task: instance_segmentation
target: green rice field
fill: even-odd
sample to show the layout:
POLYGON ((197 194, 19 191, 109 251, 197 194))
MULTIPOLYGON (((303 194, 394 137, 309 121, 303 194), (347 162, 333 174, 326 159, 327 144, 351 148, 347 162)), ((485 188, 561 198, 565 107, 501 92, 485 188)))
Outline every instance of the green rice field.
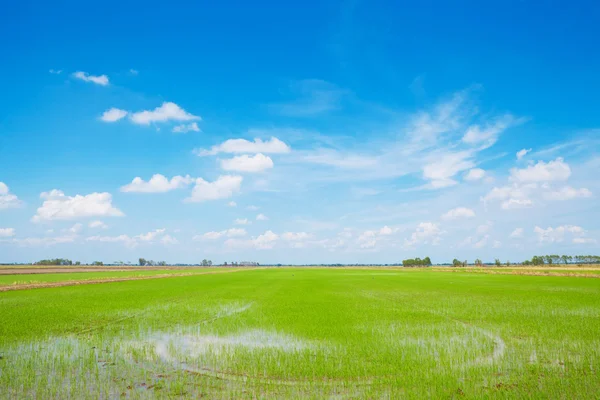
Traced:
MULTIPOLYGON (((222 273, 0 292, 0 398, 13 399, 35 398, 46 399, 248 398, 469 399, 493 398, 594 399, 600 394, 600 279, 564 276, 534 276, 472 272, 450 273, 433 269, 303 268, 264 268, 222 273)), ((0 276, 3 282, 24 279, 40 280, 47 277, 0 276)))

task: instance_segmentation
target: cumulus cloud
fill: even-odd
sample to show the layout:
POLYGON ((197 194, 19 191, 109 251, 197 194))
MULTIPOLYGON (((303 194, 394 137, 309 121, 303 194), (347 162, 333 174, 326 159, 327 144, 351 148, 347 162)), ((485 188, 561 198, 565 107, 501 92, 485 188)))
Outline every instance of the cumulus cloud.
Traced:
POLYGON ((91 221, 88 226, 93 229, 97 228, 102 229, 107 229, 108 227, 105 223, 99 220, 94 220, 96 221, 91 221))
POLYGON ((94 242, 113 243, 121 243, 128 247, 134 248, 137 244, 137 241, 129 236, 122 234, 124 235, 112 236, 96 236, 86 237, 86 241, 94 242))
POLYGON ((521 183, 536 182, 565 181, 571 176, 571 170, 568 164, 564 162, 563 158, 560 157, 553 161, 547 162, 540 161, 523 169, 519 169, 515 168, 511 169, 511 173, 510 180, 521 183))
POLYGON ((522 228, 516 228, 515 231, 514 229, 510 235, 510 238, 522 238, 524 235, 524 229, 522 228))
POLYGON ((410 239, 405 239, 405 246, 410 247, 421 244, 430 244, 435 245, 439 244, 439 242, 444 231, 441 230, 437 224, 430 222, 420 222, 415 231, 411 235, 410 239))
POLYGON ((192 115, 173 102, 163 102, 162 105, 152 110, 145 110, 131 114, 130 118, 132 122, 142 125, 148 125, 152 123, 172 121, 183 121, 202 120, 199 116, 192 115))
POLYGON ((243 155, 234 157, 230 159, 221 160, 221 168, 228 171, 233 171, 253 173, 264 172, 265 170, 273 168, 273 162, 271 158, 261 153, 259 153, 253 156, 243 155))
POLYGON ((11 237, 15 235, 15 229, 13 228, 0 228, 0 238, 3 237, 11 237))
POLYGON ((520 160, 527 154, 533 150, 530 148, 528 149, 522 149, 516 153, 516 156, 518 160, 520 160))
POLYGON ((98 75, 100 76, 89 75, 88 73, 80 71, 78 71, 73 74, 74 78, 85 81, 86 82, 90 82, 103 86, 105 86, 109 84, 109 80, 107 76, 108 75, 98 75))
POLYGON ((234 220, 234 224, 239 225, 247 225, 252 223, 246 218, 239 218, 234 220))
POLYGON ((556 191, 552 191, 544 193, 544 198, 548 200, 553 200, 560 201, 569 200, 577 198, 587 198, 592 197, 592 193, 589 189, 585 188, 576 189, 569 186, 566 186, 556 191))
POLYGON ((200 128, 198 126, 196 122, 193 122, 189 124, 183 124, 173 127, 172 132, 177 133, 186 133, 192 131, 196 132, 200 132, 200 128))
POLYGON ((269 219, 267 216, 261 213, 257 215, 256 218, 257 221, 265 221, 269 219))
POLYGON ((106 192, 100 193, 93 193, 86 195, 67 196, 61 191, 55 189, 49 192, 43 192, 40 196, 44 201, 41 207, 37 208, 37 214, 32 219, 33 222, 74 219, 89 217, 109 217, 124 216, 123 212, 112 205, 112 198, 111 194, 106 192))
POLYGON ((184 201, 188 202, 198 202, 228 198, 240 191, 241 185, 243 179, 241 176, 227 175, 218 177, 214 182, 208 182, 201 178, 196 179, 194 188, 193 188, 191 196, 184 201))
POLYGON ((447 212, 440 217, 444 220, 451 220, 463 218, 468 218, 475 217, 475 212, 471 209, 464 207, 459 207, 452 209, 447 212))
POLYGON ((289 146, 282 141, 275 137, 272 137, 268 140, 264 141, 256 137, 253 142, 245 139, 230 139, 218 145, 214 146, 209 150, 202 149, 198 149, 195 151, 197 155, 204 156, 215 155, 221 153, 247 153, 254 154, 258 153, 273 154, 278 154, 289 153, 291 150, 289 146))
POLYGON ((538 237, 538 241, 541 243, 548 242, 546 243, 562 242, 567 234, 574 236, 577 238, 581 238, 586 235, 586 231, 582 227, 573 225, 564 225, 553 228, 551 227, 544 229, 538 226, 534 227, 534 232, 538 237))
POLYGON ((175 176, 171 178, 171 180, 160 174, 154 174, 148 182, 145 182, 141 177, 135 177, 131 183, 121 187, 121 192, 151 193, 161 193, 173 190, 187 187, 194 182, 194 179, 188 175, 184 176, 175 176))
POLYGON ((270 249, 274 247, 279 236, 270 230, 266 230, 262 235, 260 235, 256 238, 252 239, 252 244, 258 249, 270 249))
POLYGON ((227 206, 230 207, 236 207, 237 205, 238 204, 234 201, 231 201, 227 203, 227 206))
POLYGON ((115 122, 120 120, 127 116, 128 112, 125 110, 120 109, 116 108, 113 107, 105 111, 100 118, 102 121, 107 122, 115 122))
POLYGON ((470 169, 464 176, 465 181, 476 181, 480 180, 484 178, 486 174, 485 170, 478 168, 472 168, 474 169, 470 169))
POLYGON ((4 183, 0 181, 0 210, 19 207, 22 203, 15 194, 10 193, 9 187, 4 183))
POLYGON ((506 210, 531 207, 534 203, 530 198, 531 192, 537 189, 537 184, 527 184, 523 185, 515 184, 502 187, 494 187, 491 191, 480 199, 487 205, 490 202, 494 202, 499 201, 501 204, 501 208, 506 210))

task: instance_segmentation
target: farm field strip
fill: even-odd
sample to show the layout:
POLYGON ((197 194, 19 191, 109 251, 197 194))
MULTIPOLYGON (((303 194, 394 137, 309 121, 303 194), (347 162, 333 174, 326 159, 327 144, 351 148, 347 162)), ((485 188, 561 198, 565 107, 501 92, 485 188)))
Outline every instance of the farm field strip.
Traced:
POLYGON ((131 280, 139 280, 189 276, 207 274, 236 272, 250 269, 248 268, 209 268, 193 269, 184 271, 180 270, 131 271, 97 272, 89 272, 38 274, 33 276, 16 274, 17 275, 0 275, 0 292, 4 291, 56 287, 89 284, 116 282, 131 280))
POLYGON ((402 270, 376 269, 268 268, 226 273, 209 273, 201 275, 0 293, 0 387, 8 398, 170 398, 177 397, 246 398, 267 397, 304 398, 343 397, 366 398, 533 398, 564 398, 575 392, 582 398, 593 398, 600 390, 600 324, 600 280, 537 276, 442 273, 430 269, 402 270))

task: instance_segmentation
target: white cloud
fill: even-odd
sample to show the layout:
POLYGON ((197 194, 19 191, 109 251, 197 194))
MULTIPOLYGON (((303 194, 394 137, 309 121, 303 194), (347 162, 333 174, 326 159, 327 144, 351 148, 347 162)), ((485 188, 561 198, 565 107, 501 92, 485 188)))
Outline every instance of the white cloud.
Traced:
POLYGON ((263 234, 252 240, 252 244, 258 249, 272 249, 276 243, 279 236, 270 230, 266 230, 263 234))
POLYGON ((575 244, 593 244, 597 243, 597 240, 592 238, 575 237, 577 238, 573 238, 572 242, 575 244))
POLYGON ((219 177, 213 182, 208 182, 201 178, 196 179, 195 187, 193 188, 191 196, 184 201, 189 202, 198 202, 228 198, 239 192, 243 178, 241 176, 225 175, 219 177))
POLYGON ((257 215, 256 218, 257 221, 265 221, 269 219, 267 216, 261 213, 257 215))
POLYGON ((200 128, 198 126, 196 122, 193 122, 189 124, 183 124, 173 127, 172 132, 177 133, 186 133, 192 131, 196 132, 200 132, 200 128))
POLYGON ((587 198, 592 197, 592 192, 586 188, 576 189, 569 186, 566 186, 557 191, 548 192, 544 193, 544 198, 548 200, 553 200, 560 201, 569 200, 577 198, 587 198))
POLYGON ((506 210, 515 209, 527 208, 532 206, 533 204, 532 200, 528 199, 517 199, 511 198, 501 203, 501 208, 506 210))
POLYGON ((91 228, 94 228, 107 229, 108 227, 105 223, 99 220, 94 220, 96 221, 91 221, 88 226, 91 228))
POLYGON ((172 245, 177 244, 179 243, 177 239, 172 236, 167 234, 168 235, 163 236, 160 240, 161 243, 167 245, 172 245))
POLYGON ((70 235, 63 235, 65 236, 49 237, 38 238, 36 237, 32 237, 20 239, 12 239, 12 242, 20 246, 28 247, 37 246, 51 246, 59 244, 70 243, 75 242, 78 236, 70 235))
POLYGON ((85 241, 91 241, 111 243, 122 243, 129 248, 133 248, 141 244, 150 244, 158 241, 166 245, 178 243, 177 239, 167 234, 166 233, 166 229, 162 228, 160 229, 156 229, 152 231, 131 237, 127 235, 109 236, 95 236, 87 237, 85 241))
POLYGON ((540 161, 536 164, 523 169, 519 169, 515 168, 511 169, 511 175, 510 180, 523 183, 530 182, 539 182, 562 181, 567 180, 571 174, 571 170, 568 164, 564 162, 563 158, 560 157, 555 160, 547 163, 540 161))
POLYGON ((78 71, 73 74, 74 78, 82 80, 86 82, 92 82, 99 85, 105 86, 109 84, 109 80, 107 76, 108 75, 102 75, 96 76, 90 75, 86 72, 78 71))
POLYGON ((287 241, 302 241, 307 240, 312 238, 312 235, 306 232, 286 232, 282 234, 282 239, 286 240, 287 241))
POLYGON ((480 199, 486 204, 490 202, 497 201, 501 201, 501 208, 506 210, 513 209, 524 208, 532 206, 533 202, 529 197, 532 191, 535 191, 538 187, 537 183, 523 185, 515 184, 509 186, 499 187, 495 187, 487 194, 480 199))
POLYGON ((134 76, 139 74, 139 71, 132 68, 132 69, 129 70, 129 72, 131 75, 135 75, 134 76))
POLYGON ((77 223, 67 230, 67 231, 73 234, 77 234, 82 231, 83 226, 81 223, 77 223))
POLYGON ((151 193, 161 193, 173 190, 187 187, 194 182, 194 179, 188 175, 184 176, 175 176, 171 178, 171 180, 160 174, 154 174, 148 182, 145 182, 141 177, 135 177, 131 183, 121 187, 121 192, 151 193))
POLYGON ((13 228, 0 228, 0 237, 11 237, 15 235, 15 229, 13 228))
POLYGON ((258 249, 271 249, 275 246, 279 236, 273 232, 268 230, 262 234, 257 237, 245 240, 235 239, 231 238, 226 240, 224 243, 225 246, 231 248, 245 248, 252 247, 258 249))
POLYGON ((144 234, 137 235, 135 238, 145 242, 150 242, 163 235, 166 231, 167 230, 163 228, 161 229, 156 229, 153 231, 148 232, 144 234))
POLYGON ((245 139, 230 139, 218 145, 214 146, 209 150, 199 149, 195 151, 197 155, 202 156, 215 155, 219 153, 249 153, 254 154, 258 153, 277 154, 289 153, 291 150, 289 146, 277 138, 272 136, 269 140, 264 141, 257 138, 252 142, 245 139))
POLYGON ((63 72, 62 70, 58 70, 50 69, 49 72, 51 74, 56 74, 58 75, 62 73, 63 72))
POLYGON ((253 156, 243 155, 234 157, 230 159, 221 160, 221 168, 228 171, 233 171, 255 173, 264 171, 273 167, 273 162, 271 158, 261 153, 259 153, 253 156))
POLYGON ((479 249, 479 248, 483 248, 487 243, 489 239, 489 235, 485 235, 473 244, 473 247, 479 249))
POLYGON ((231 228, 226 230, 220 231, 216 231, 208 232, 202 235, 197 235, 193 237, 193 240, 213 240, 218 239, 225 236, 228 237, 236 237, 245 236, 247 233, 245 229, 241 228, 231 228))
POLYGON ((32 219, 33 222, 56 220, 62 220, 89 217, 107 217, 124 216, 123 212, 113 206, 111 194, 106 192, 102 193, 93 193, 86 195, 67 196, 61 191, 55 189, 49 192, 43 192, 40 196, 44 201, 41 207, 37 208, 37 214, 32 219))
POLYGON ((231 201, 227 203, 227 206, 230 207, 236 207, 237 205, 238 204, 234 201, 231 201))
POLYGON ((173 121, 183 121, 202 120, 199 116, 192 115, 173 102, 163 102, 162 105, 152 110, 146 110, 134 113, 130 117, 132 122, 143 125, 148 125, 151 123, 173 121))
POLYGON ((107 122, 115 122, 127 116, 128 112, 125 110, 120 109, 116 108, 113 107, 105 111, 100 118, 102 121, 107 122))
POLYGON ((472 169, 471 169, 465 174, 464 179, 467 181, 476 181, 480 180, 485 177, 486 173, 485 170, 478 168, 474 168, 472 169))
POLYGON ((475 217, 475 212, 471 209, 464 207, 458 207, 448 211, 447 213, 443 214, 441 218, 444 220, 451 220, 463 218, 468 218, 475 217))
POLYGON ((239 225, 247 225, 252 223, 246 218, 240 219, 242 218, 239 218, 234 220, 234 224, 239 225))
POLYGON ((250 205, 246 207, 246 209, 251 211, 255 211, 259 209, 260 208, 254 205, 250 205))
POLYGON ((573 225, 563 225, 555 228, 549 227, 545 229, 538 226, 534 227, 534 232, 537 234, 539 242, 541 243, 548 242, 546 243, 562 242, 564 239, 566 234, 570 234, 577 237, 585 237, 586 231, 582 227, 573 225))
POLYGON ((530 148, 528 149, 522 149, 516 153, 516 156, 518 160, 520 160, 527 154, 533 150, 530 148))
POLYGON ((441 188, 455 185, 457 182, 452 178, 458 173, 473 167, 475 163, 471 160, 472 154, 470 151, 460 151, 462 152, 447 153, 435 158, 435 160, 425 165, 423 169, 423 177, 426 179, 431 181, 430 184, 432 188, 441 188))
POLYGON ((508 128, 517 124, 524 122, 524 119, 518 119, 510 114, 507 114, 498 118, 493 122, 488 124, 484 127, 477 125, 470 126, 462 139, 463 142, 470 144, 483 144, 484 147, 489 147, 495 143, 500 133, 501 133, 508 128))
POLYGON ((4 183, 0 181, 0 210, 4 209, 13 208, 19 207, 22 203, 15 194, 10 193, 9 187, 4 183))
POLYGON ((488 221, 484 224, 482 224, 477 227, 476 232, 479 236, 480 235, 490 232, 490 231, 493 226, 493 222, 492 221, 488 221))
POLYGON ((379 162, 379 157, 355 154, 343 154, 333 150, 320 149, 314 152, 310 152, 303 157, 303 160, 307 162, 346 169, 361 169, 376 166, 379 162))
POLYGON ((516 228, 515 231, 514 229, 510 235, 510 238, 522 238, 524 235, 524 229, 522 228, 516 228))
POLYGON ((418 224, 416 230, 412 234, 410 239, 405 239, 405 246, 409 247, 420 244, 430 244, 435 245, 439 244, 440 236, 444 233, 437 224, 430 222, 422 222, 418 224))
POLYGON ((95 236, 87 237, 85 241, 91 241, 109 243, 118 243, 118 242, 122 243, 126 246, 131 248, 136 247, 138 243, 135 239, 123 234, 118 236, 95 236))

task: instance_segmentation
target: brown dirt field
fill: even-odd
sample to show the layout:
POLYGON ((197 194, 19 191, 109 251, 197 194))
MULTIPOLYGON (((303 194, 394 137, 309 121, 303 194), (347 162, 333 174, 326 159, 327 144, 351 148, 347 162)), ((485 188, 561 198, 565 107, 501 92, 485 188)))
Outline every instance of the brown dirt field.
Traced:
POLYGON ((0 292, 4 292, 18 290, 22 290, 44 288, 51 288, 69 286, 117 282, 138 280, 159 279, 174 277, 185 277, 201 275, 216 274, 232 273, 252 270, 261 268, 240 268, 240 269, 220 271, 213 271, 189 273, 178 273, 131 277, 113 278, 95 279, 76 281, 52 282, 17 285, 4 286, 0 287, 0 292))

